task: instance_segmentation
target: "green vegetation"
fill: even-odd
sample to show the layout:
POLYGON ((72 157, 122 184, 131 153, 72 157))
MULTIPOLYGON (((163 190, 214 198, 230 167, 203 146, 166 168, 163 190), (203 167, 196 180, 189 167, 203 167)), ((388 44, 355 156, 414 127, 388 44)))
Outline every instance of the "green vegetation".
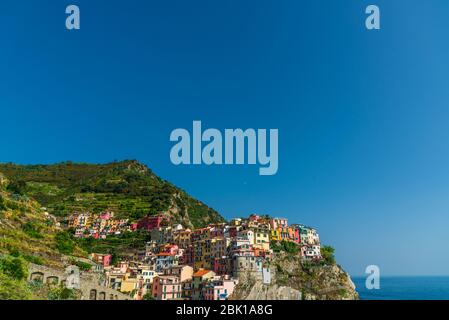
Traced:
POLYGON ((87 271, 91 270, 93 265, 91 263, 87 263, 76 259, 72 259, 71 262, 72 265, 76 265, 80 270, 81 271, 87 271))
POLYGON ((0 258, 0 272, 9 277, 15 280, 21 281, 28 277, 28 269, 27 264, 25 260, 19 257, 8 256, 4 256, 0 258))
POLYGON ((273 250, 273 251, 278 253, 279 252, 283 251, 292 254, 297 254, 299 250, 297 244, 292 242, 283 240, 282 242, 271 241, 270 246, 273 250))
POLYGON ((29 300, 32 296, 31 292, 27 285, 27 283, 23 280, 17 280, 6 275, 0 271, 0 300, 29 300))
POLYGON ((25 260, 19 257, 15 257, 8 255, 0 256, 0 300, 25 300, 31 298, 32 294, 29 288, 28 288, 26 280, 28 276, 28 271, 27 264, 25 260))
POLYGON ((55 239, 56 243, 56 247, 60 253, 69 255, 73 254, 74 249, 75 247, 75 243, 72 237, 69 233, 65 231, 61 231, 56 234, 55 239))
POLYGON ((134 249, 141 249, 146 242, 150 240, 148 232, 137 232, 129 232, 114 236, 109 236, 105 239, 84 238, 80 239, 76 239, 78 245, 87 252, 90 253, 94 252, 97 253, 112 254, 112 262, 118 262, 119 256, 124 254, 134 249))
POLYGON ((0 245, 0 254, 6 254, 17 258, 21 258, 26 261, 35 264, 56 267, 62 267, 61 257, 61 253, 70 252, 74 255, 83 257, 87 254, 77 246, 60 235, 56 236, 59 231, 45 214, 39 203, 25 196, 20 196, 0 190, 0 196, 5 208, 0 215, 0 232, 1 236, 0 245))
POLYGON ((24 257, 22 258, 29 262, 38 265, 42 265, 44 264, 44 260, 40 257, 32 255, 25 254, 20 256, 24 257))
POLYGON ((16 247, 8 246, 8 251, 10 256, 18 258, 21 257, 28 262, 39 265, 43 265, 44 264, 44 260, 40 257, 34 255, 21 253, 16 247))
POLYGON ((149 293, 144 294, 142 298, 144 300, 155 300, 153 296, 152 297, 151 293, 147 292, 149 293))
POLYGON ((77 297, 76 292, 72 289, 70 289, 62 287, 54 287, 50 289, 48 293, 48 300, 76 300, 77 297))
POLYGON ((335 254, 335 249, 330 246, 325 246, 321 247, 321 254, 323 258, 323 262, 327 265, 334 265, 336 262, 334 252, 335 254))
POLYGON ((5 210, 7 209, 5 201, 2 195, 0 193, 0 212, 5 210))
POLYGON ((174 207, 172 218, 173 222, 178 222, 190 227, 202 227, 209 223, 224 222, 223 218, 214 210, 194 199, 182 190, 155 175, 148 167, 132 160, 104 164, 91 164, 66 162, 53 165, 30 165, 0 164, 0 170, 9 180, 8 191, 14 194, 30 196, 46 207, 53 215, 64 216, 76 211, 90 211, 96 213, 106 210, 112 210, 120 217, 136 220, 149 214, 153 215, 168 211, 174 207))
POLYGON ((23 231, 28 235, 33 238, 38 238, 36 239, 43 238, 42 234, 40 232, 39 227, 38 227, 34 224, 30 222, 26 222, 22 227, 23 231))
POLYGON ((10 182, 7 187, 7 191, 8 191, 14 194, 20 195, 24 195, 26 191, 26 182, 22 180, 15 180, 11 182, 10 182))

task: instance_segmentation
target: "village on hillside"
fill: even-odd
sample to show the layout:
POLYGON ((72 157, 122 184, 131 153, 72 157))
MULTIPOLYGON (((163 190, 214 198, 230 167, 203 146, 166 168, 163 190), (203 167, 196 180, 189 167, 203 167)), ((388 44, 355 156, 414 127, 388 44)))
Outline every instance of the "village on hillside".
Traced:
MULTIPOLYGON (((265 284, 270 284, 272 275, 269 262, 278 247, 284 245, 293 246, 304 261, 321 261, 320 239, 317 231, 313 228, 298 224, 289 225, 286 218, 271 218, 267 216, 251 215, 247 218, 235 218, 228 223, 210 224, 206 227, 197 229, 188 229, 179 224, 172 224, 166 215, 148 216, 132 223, 125 219, 116 219, 113 212, 106 211, 100 214, 76 213, 65 218, 64 225, 73 231, 76 238, 86 238, 105 239, 112 235, 119 235, 126 232, 147 232, 151 240, 145 244, 145 248, 132 256, 115 261, 112 254, 93 253, 89 256, 93 266, 89 272, 100 274, 104 286, 121 292, 136 300, 226 300, 232 295, 237 284, 249 277, 260 280, 265 284)), ((89 298, 93 300, 98 299, 93 291, 89 298)))

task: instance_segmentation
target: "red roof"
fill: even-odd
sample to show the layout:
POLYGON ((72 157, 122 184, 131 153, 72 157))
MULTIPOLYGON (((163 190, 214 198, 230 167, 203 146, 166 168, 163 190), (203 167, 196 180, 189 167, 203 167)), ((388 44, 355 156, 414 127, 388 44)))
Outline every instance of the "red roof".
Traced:
POLYGON ((157 256, 174 256, 172 254, 168 253, 161 253, 157 254, 157 256))
POLYGON ((193 276, 198 277, 204 276, 205 275, 210 272, 213 272, 210 270, 201 270, 197 271, 197 272, 193 274, 193 276))

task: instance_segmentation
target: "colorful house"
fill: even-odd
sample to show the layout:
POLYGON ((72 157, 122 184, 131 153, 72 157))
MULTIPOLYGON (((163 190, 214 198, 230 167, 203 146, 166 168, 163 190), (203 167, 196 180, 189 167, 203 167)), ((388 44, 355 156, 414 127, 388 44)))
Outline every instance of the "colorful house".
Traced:
POLYGON ((166 269, 170 268, 176 264, 177 264, 177 262, 174 255, 167 253, 160 253, 156 255, 156 259, 155 268, 156 272, 161 273, 166 269))
POLYGON ((270 248, 270 232, 267 225, 266 227, 259 226, 252 229, 254 233, 254 243, 253 245, 255 249, 260 249, 268 251, 270 248))
POLYGON ((215 275, 214 271, 204 269, 200 269, 200 270, 194 273, 192 279, 192 299, 195 300, 202 300, 204 299, 203 294, 203 288, 208 280, 213 278, 215 275))
POLYGON ((271 229, 275 229, 288 227, 288 219, 284 218, 274 218, 270 220, 270 225, 271 229))
POLYGON ((210 238, 210 232, 211 228, 207 227, 206 228, 202 228, 193 230, 191 235, 191 239, 192 243, 199 241, 205 240, 210 238))
POLYGON ((229 257, 227 255, 223 255, 222 257, 215 258, 214 261, 214 266, 213 271, 218 275, 223 275, 230 274, 232 271, 231 265, 231 261, 229 257))
POLYGON ((182 298, 182 285, 179 277, 170 275, 166 275, 162 276, 158 276, 153 279, 152 291, 152 295, 154 299, 159 300, 174 300, 182 298))
POLYGON ((203 294, 204 300, 227 300, 234 291, 235 287, 238 283, 238 280, 224 277, 213 277, 203 288, 203 294))
POLYGON ((305 245, 301 247, 301 255, 307 260, 319 260, 322 258, 321 254, 320 245, 318 244, 316 245, 305 245))
POLYGON ((93 253, 90 255, 90 259, 96 263, 102 265, 103 267, 107 267, 111 265, 112 259, 112 255, 110 254, 103 254, 93 253))
POLYGON ((301 225, 298 226, 299 229, 300 237, 300 243, 304 245, 316 245, 320 243, 319 235, 316 230, 314 228, 301 225))
POLYGON ((187 229, 183 230, 178 230, 174 232, 173 233, 173 243, 177 245, 181 248, 188 248, 191 244, 191 236, 192 232, 190 229, 187 229))
POLYGON ((185 265, 180 265, 176 266, 172 266, 172 267, 165 270, 164 271, 164 275, 170 275, 177 276, 180 280, 180 282, 184 282, 192 280, 193 274, 193 269, 191 266, 185 265))

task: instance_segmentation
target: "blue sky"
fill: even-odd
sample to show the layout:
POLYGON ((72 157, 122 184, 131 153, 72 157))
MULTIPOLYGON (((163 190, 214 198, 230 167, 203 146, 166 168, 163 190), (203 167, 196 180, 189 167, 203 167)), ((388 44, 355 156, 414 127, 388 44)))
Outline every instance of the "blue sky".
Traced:
POLYGON ((336 247, 338 261, 353 275, 363 274, 366 265, 378 264, 383 274, 423 275, 448 274, 449 254, 449 73, 449 3, 445 0, 306 1, 238 0, 107 1, 3 0, 0 4, 0 134, 2 138, 0 162, 51 163, 67 160, 96 163, 124 159, 137 159, 149 165, 157 174, 185 189, 229 218, 256 212, 288 217, 290 221, 314 225, 319 229, 323 243, 336 247), (279 128, 279 170, 276 176, 259 176, 256 166, 173 166, 170 161, 170 132, 176 128, 191 128, 193 120, 201 120, 205 128, 279 128), (364 29, 365 7, 373 2, 381 7, 382 30, 371 32, 364 29), (65 29, 65 6, 74 3, 81 8, 81 31, 70 32, 65 29))

